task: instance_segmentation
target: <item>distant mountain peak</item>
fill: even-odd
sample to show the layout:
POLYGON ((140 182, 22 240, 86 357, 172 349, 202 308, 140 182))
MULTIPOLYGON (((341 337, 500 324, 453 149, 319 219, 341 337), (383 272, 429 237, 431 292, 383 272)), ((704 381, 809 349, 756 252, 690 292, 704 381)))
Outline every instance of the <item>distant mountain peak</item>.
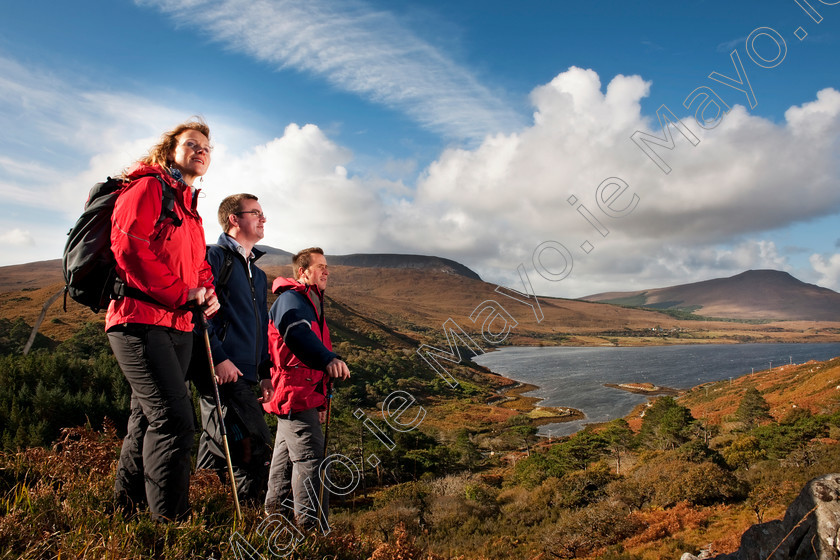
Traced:
POLYGON ((766 278, 773 278, 789 280, 799 283, 803 283, 787 272, 773 269, 750 269, 728 278, 731 279, 743 279, 766 278))
POLYGON ((596 294, 584 297, 583 300, 663 310, 674 310, 687 311, 701 316, 741 319, 824 320, 840 321, 840 294, 832 290, 803 282, 784 271, 767 269, 745 271, 731 277, 707 280, 676 286, 627 292, 615 292, 596 294))
MULTIPOLYGON (((481 280, 480 276, 469 268, 453 260, 435 256, 387 253, 371 253, 365 254, 337 255, 326 255, 328 261, 331 265, 348 266, 367 268, 416 269, 427 270, 457 275, 476 280, 481 280)), ((257 247, 267 253, 259 261, 260 266, 281 266, 290 264, 293 254, 273 247, 260 245, 257 247)))

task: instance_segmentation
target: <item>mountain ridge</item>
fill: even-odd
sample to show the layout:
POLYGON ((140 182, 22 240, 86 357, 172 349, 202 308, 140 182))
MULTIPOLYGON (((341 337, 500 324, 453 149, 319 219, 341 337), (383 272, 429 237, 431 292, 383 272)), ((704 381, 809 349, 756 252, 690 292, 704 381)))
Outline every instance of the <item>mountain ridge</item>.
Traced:
MULTIPOLYGON (((385 253, 355 253, 346 255, 326 255, 330 266, 346 266, 364 268, 410 269, 434 271, 461 276, 475 280, 481 281, 480 276, 468 267, 456 261, 441 257, 425 255, 385 253)), ((23 289, 28 290, 43 287, 46 279, 50 283, 54 282, 56 277, 61 278, 61 259, 49 260, 0 267, 0 292, 23 289)), ((255 246, 266 253, 257 261, 260 268, 290 266, 293 253, 265 245, 255 246)))
MULTIPOLYGON (((840 314, 825 321, 806 316, 801 320, 780 320, 777 314, 761 313, 766 304, 760 303, 750 309, 753 320, 719 319, 736 315, 725 309, 708 319, 694 314, 677 314, 649 307, 628 307, 582 300, 538 296, 525 300, 497 291, 497 284, 485 282, 442 259, 432 257, 388 255, 365 258, 353 254, 350 261, 369 266, 351 266, 339 264, 330 256, 331 270, 328 299, 347 311, 347 321, 356 321, 360 316, 369 320, 368 328, 380 331, 383 324, 390 330, 384 336, 418 343, 436 339, 447 341, 441 326, 452 320, 483 346, 482 339, 493 345, 643 346, 669 344, 759 342, 832 342, 840 339, 840 314)), ((33 325, 44 307, 63 287, 60 260, 0 267, 0 317, 33 325)), ((40 327, 41 333, 60 341, 70 336, 85 322, 103 318, 69 299, 64 311, 60 302, 51 308, 40 327)), ((272 255, 263 257, 259 262, 271 282, 275 277, 290 275, 289 254, 272 248, 272 255)), ((522 286, 512 285, 508 288, 523 290, 522 286)))
POLYGON ((745 320, 767 319, 788 320, 817 320, 836 321, 840 316, 840 294, 830 289, 803 282, 786 272, 768 269, 746 271, 730 277, 713 279, 669 287, 623 292, 607 292, 585 296, 581 300, 651 309, 683 311, 706 317, 722 317, 745 320))
MULTIPOLYGON (((459 275, 476 280, 481 280, 479 275, 464 265, 453 260, 441 257, 426 255, 387 253, 354 253, 346 255, 326 255, 328 262, 331 266, 349 266, 365 268, 385 268, 435 270, 445 273, 459 275)), ((257 245, 257 248, 267 253, 258 262, 261 267, 290 265, 293 254, 286 251, 268 246, 257 245)))

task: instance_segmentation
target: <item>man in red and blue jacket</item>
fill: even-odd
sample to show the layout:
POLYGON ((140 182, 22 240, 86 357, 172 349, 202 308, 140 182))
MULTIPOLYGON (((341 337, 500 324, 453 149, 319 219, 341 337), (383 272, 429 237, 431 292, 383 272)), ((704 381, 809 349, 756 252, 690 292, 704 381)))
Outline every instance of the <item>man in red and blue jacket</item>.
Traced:
POLYGON ((271 290, 279 295, 270 310, 268 331, 273 396, 269 402, 263 405, 266 411, 279 416, 274 450, 271 463, 266 500, 266 512, 292 513, 297 524, 308 531, 320 525, 323 530, 327 525, 328 492, 322 490, 322 479, 319 468, 324 457, 324 435, 320 425, 326 420, 326 386, 329 378, 348 379, 350 374, 348 367, 332 349, 329 332, 323 312, 323 300, 329 273, 325 256, 320 248, 314 247, 299 252, 293 258, 294 279, 278 277, 271 290))

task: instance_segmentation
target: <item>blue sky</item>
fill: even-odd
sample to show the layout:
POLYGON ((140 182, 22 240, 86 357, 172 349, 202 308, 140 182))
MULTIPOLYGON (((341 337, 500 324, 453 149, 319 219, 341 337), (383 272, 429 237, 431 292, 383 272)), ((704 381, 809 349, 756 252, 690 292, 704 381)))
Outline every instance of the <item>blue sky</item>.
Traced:
POLYGON ((840 168, 838 164, 840 129, 840 8, 819 0, 775 2, 622 2, 372 1, 166 0, 50 2, 36 0, 4 6, 0 34, 0 266, 56 258, 92 184, 141 157, 162 131, 198 113, 209 122, 215 149, 200 205, 209 242, 219 235, 214 212, 224 195, 247 190, 258 195, 269 218, 265 244, 292 251, 318 243, 329 253, 393 252, 441 255, 465 263, 488 280, 522 290, 518 272, 521 264, 537 293, 564 297, 674 285, 764 268, 787 270, 801 280, 840 290, 840 168), (673 149, 651 144, 647 155, 632 138, 665 138, 656 113, 663 105, 679 119, 686 134, 671 125, 673 149), (627 186, 605 210, 605 199, 627 186))

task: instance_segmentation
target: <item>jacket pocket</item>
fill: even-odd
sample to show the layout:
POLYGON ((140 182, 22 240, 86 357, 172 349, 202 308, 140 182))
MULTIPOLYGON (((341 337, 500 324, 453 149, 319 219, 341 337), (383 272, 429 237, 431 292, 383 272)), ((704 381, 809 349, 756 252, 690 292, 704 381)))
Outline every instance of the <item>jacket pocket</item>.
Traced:
POLYGON ((279 393, 278 403, 281 413, 293 413, 321 406, 325 401, 325 397, 322 392, 322 381, 324 376, 323 372, 306 368, 295 368, 290 370, 281 372, 280 379, 279 393))

